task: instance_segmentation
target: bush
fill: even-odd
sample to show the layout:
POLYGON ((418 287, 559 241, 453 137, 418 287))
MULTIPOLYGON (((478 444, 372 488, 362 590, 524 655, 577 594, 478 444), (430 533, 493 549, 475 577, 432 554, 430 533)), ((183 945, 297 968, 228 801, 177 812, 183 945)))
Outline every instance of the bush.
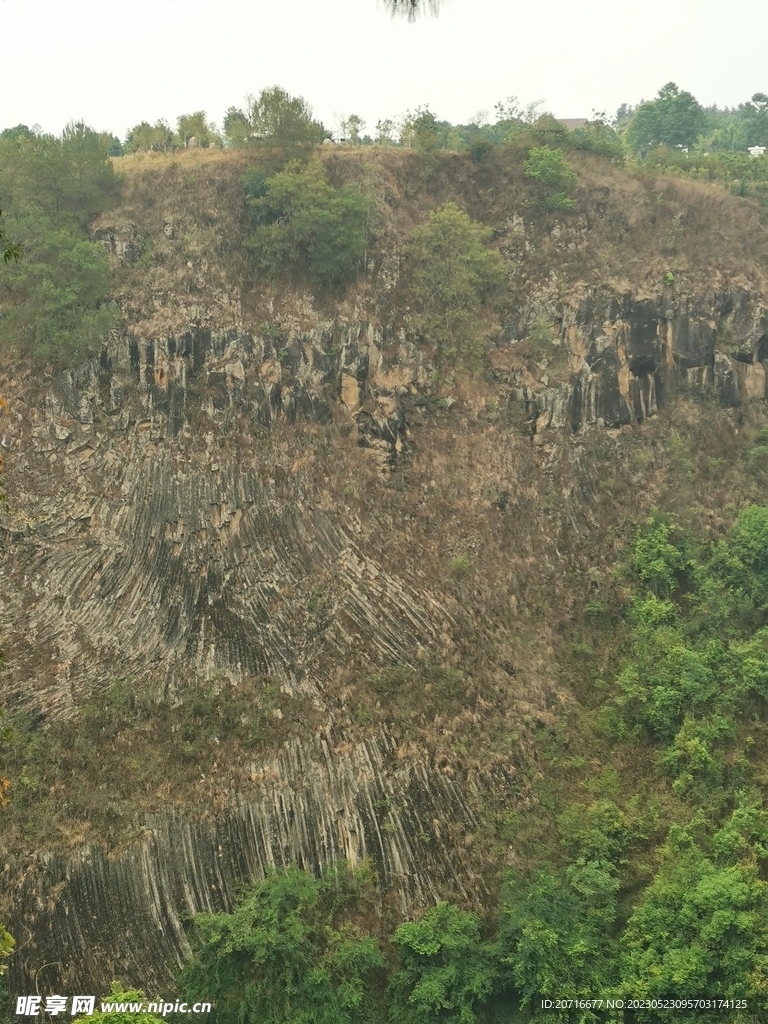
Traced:
MULTIPOLYGON (((542 866, 528 880, 512 873, 503 888, 500 927, 500 949, 523 1007, 533 1008, 541 999, 557 992, 562 998, 588 1000, 597 992, 608 993, 617 981, 617 965, 611 933, 616 915, 616 896, 618 882, 607 867, 597 862, 581 860, 561 872, 542 866)), ((601 1019, 589 1009, 575 1009, 559 1011, 552 1019, 586 1024, 601 1019)))
POLYGON ((194 957, 181 974, 181 987, 190 1001, 205 993, 214 1004, 215 1021, 242 1024, 359 1024, 380 1020, 381 999, 380 986, 384 960, 375 939, 361 935, 349 921, 340 921, 341 912, 352 908, 373 884, 374 878, 368 866, 352 871, 344 867, 329 871, 321 880, 293 867, 284 872, 274 872, 246 891, 232 914, 202 914, 195 916, 191 939, 194 957))
POLYGON ((506 276, 499 253, 486 247, 492 232, 474 222, 452 202, 431 213, 428 223, 413 230, 409 246, 411 262, 410 289, 413 304, 418 311, 413 316, 414 324, 423 337, 435 345, 435 358, 439 369, 477 367, 482 351, 484 334, 481 315, 483 304, 491 300, 506 276))
POLYGON ((663 598, 667 597, 677 588, 680 578, 686 567, 687 560, 681 543, 675 543, 672 539, 676 532, 673 524, 668 518, 658 515, 650 516, 637 532, 633 541, 629 562, 629 567, 654 596, 663 598))
POLYGON ((537 183, 537 199, 548 211, 560 211, 570 209, 576 204, 571 194, 577 181, 577 176, 564 159, 562 149, 553 149, 546 146, 539 148, 532 148, 524 165, 525 174, 537 183))
POLYGON ((624 161, 624 154, 621 139, 613 128, 601 121, 591 121, 571 132, 567 141, 568 148, 580 151, 584 151, 620 163, 624 161))
POLYGON ((253 254, 256 267, 274 277, 293 268, 303 270, 317 287, 327 287, 341 282, 350 276, 359 264, 367 244, 367 200, 354 185, 348 184, 337 190, 327 182, 326 172, 318 160, 303 164, 295 160, 273 176, 266 178, 255 168, 246 175, 247 200, 256 228, 245 245, 253 254))
MULTIPOLYGON (((640 999, 689 998, 698 994, 717 999, 763 999, 768 987, 768 883, 761 880, 755 857, 765 858, 768 829, 768 814, 742 805, 713 837, 709 854, 693 830, 673 826, 664 849, 662 865, 630 919, 622 939, 624 992, 640 999)), ((638 1013, 638 1020, 678 1021, 680 1011, 660 1009, 638 1013)), ((717 1012, 699 1011, 696 1018, 706 1022, 718 1020, 717 1012)), ((745 1020, 759 1019, 750 1015, 745 1020)))
POLYGON ((323 125, 313 119, 311 107, 303 97, 291 95, 279 85, 262 90, 258 97, 247 96, 245 109, 229 107, 224 120, 224 133, 230 145, 240 148, 258 148, 277 155, 278 165, 291 158, 310 155, 314 145, 320 142, 326 134, 323 125))
POLYGON ((94 132, 82 123, 71 123, 60 137, 25 135, 0 137, 0 184, 10 234, 21 242, 17 259, 5 271, 0 289, 0 303, 3 307, 3 340, 40 356, 70 359, 96 349, 118 319, 117 309, 107 304, 109 267, 102 244, 89 241, 90 224, 114 199, 118 188, 109 154, 113 141, 110 135, 94 132))
POLYGON ((479 922, 475 916, 442 901, 426 913, 421 921, 405 923, 398 928, 393 938, 400 961, 400 968, 394 973, 390 986, 390 1018, 393 1024, 431 1024, 438 1021, 455 1024, 474 1024, 478 1019, 476 1011, 492 992, 498 979, 499 969, 494 946, 481 940, 479 922))
POLYGON ((449 566, 451 574, 455 577, 462 577, 468 574, 472 566, 471 562, 467 555, 462 554, 454 557, 450 560, 449 566))

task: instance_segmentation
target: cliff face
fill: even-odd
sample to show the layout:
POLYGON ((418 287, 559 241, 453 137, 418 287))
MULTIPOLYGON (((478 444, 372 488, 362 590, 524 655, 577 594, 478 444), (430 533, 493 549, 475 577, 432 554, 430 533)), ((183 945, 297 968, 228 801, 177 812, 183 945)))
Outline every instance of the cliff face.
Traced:
POLYGON ((263 876, 268 869, 296 864, 316 871, 344 857, 352 866, 369 856, 378 867, 383 885, 397 895, 396 913, 437 900, 449 879, 466 898, 466 883, 473 878, 468 849, 462 853, 461 838, 476 825, 460 787, 419 760, 398 764, 396 749, 387 734, 375 735, 360 743, 348 742, 342 730, 327 726, 315 736, 287 745, 273 764, 259 767, 264 778, 256 798, 245 799, 232 793, 231 807, 214 822, 196 822, 187 815, 159 812, 146 818, 143 838, 121 854, 109 856, 102 846, 82 848, 70 855, 46 857, 19 892, 16 913, 23 942, 15 961, 11 984, 22 988, 34 977, 47 987, 101 991, 106 978, 133 978, 152 993, 171 990, 174 972, 189 954, 183 921, 199 911, 215 912, 233 906, 239 884, 263 876))
MULTIPOLYGON (((182 715, 201 682, 218 692, 248 695, 243 719, 265 713, 274 726, 253 753, 216 729, 207 741, 208 768, 190 768, 182 791, 144 779, 141 801, 126 810, 139 737, 101 731, 97 756, 126 764, 124 783, 94 781, 89 803, 79 803, 65 776, 51 784, 56 832, 34 843, 15 832, 3 875, 19 951, 12 963, 12 987, 106 991, 112 979, 161 989, 185 954, 184 914, 231 906, 237 883, 294 861, 316 870, 336 859, 371 857, 402 912, 449 892, 471 900, 484 890, 485 859, 472 846, 486 802, 524 808, 536 729, 553 729, 559 702, 552 628, 521 609, 574 606, 573 582, 594 568, 596 467, 626 461, 623 435, 588 428, 645 425, 681 392, 712 393, 726 410, 765 398, 768 320, 761 266, 730 274, 703 259, 668 284, 622 278, 615 265, 600 279, 567 271, 591 266, 590 233, 607 238, 605 184, 586 184, 585 217, 562 225, 528 223, 515 214, 515 182, 502 202, 497 186, 480 180, 487 209, 498 220, 500 244, 512 263, 512 302, 482 375, 447 386, 436 381, 431 351, 364 285, 330 312, 290 289, 254 298, 216 231, 236 232, 237 168, 223 168, 218 184, 222 227, 148 170, 132 180, 123 210, 94 230, 111 252, 126 327, 93 359, 42 381, 18 370, 6 372, 6 490, 2 571, 5 707, 40 731, 76 725, 122 679, 149 707, 182 715), (541 502, 552 494, 564 507, 555 522, 541 502), (267 688, 280 689, 282 704, 264 712, 267 688)), ((403 211, 391 197, 377 272, 385 277, 396 267, 403 211)), ((397 168, 381 170, 393 196, 397 168)), ((691 192, 692 225, 701 196, 691 192)))

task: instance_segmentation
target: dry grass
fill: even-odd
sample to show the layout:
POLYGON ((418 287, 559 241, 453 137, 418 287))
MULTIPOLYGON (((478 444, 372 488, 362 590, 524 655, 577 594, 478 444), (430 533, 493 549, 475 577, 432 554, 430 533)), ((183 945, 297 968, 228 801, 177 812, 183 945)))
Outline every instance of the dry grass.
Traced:
POLYGON ((632 293, 635 299, 713 294, 725 287, 765 292, 768 263, 768 230, 760 222, 756 206, 709 184, 666 176, 658 178, 577 153, 567 155, 579 176, 575 210, 555 215, 537 209, 524 172, 525 149, 498 150, 478 165, 465 154, 439 152, 429 157, 407 150, 376 146, 355 148, 319 147, 317 153, 335 186, 354 181, 371 199, 373 238, 367 257, 368 271, 347 288, 318 297, 298 282, 255 280, 243 245, 248 229, 241 176, 260 156, 233 150, 195 150, 164 154, 135 154, 114 160, 124 182, 120 206, 101 217, 96 229, 131 227, 145 255, 134 267, 116 267, 114 288, 130 319, 143 334, 183 327, 193 306, 196 316, 256 329, 265 319, 307 323, 317 319, 371 319, 400 328, 407 298, 399 276, 410 232, 441 204, 454 202, 490 228, 509 266, 509 291, 503 305, 510 311, 537 305, 553 310, 560 303, 578 304, 589 291, 632 293), (666 284, 670 273, 675 278, 672 292, 666 284))

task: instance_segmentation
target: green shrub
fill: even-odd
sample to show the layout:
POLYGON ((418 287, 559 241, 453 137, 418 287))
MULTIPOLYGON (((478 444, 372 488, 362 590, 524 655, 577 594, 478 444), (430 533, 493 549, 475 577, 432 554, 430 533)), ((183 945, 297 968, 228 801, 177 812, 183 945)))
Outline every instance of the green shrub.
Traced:
POLYGON ((9 234, 19 243, 14 248, 18 257, 5 271, 0 282, 0 303, 3 307, 3 341, 46 358, 63 362, 97 350, 119 319, 117 308, 108 303, 109 269, 107 256, 101 244, 89 240, 91 223, 115 199, 119 186, 110 160, 111 136, 93 131, 81 123, 70 123, 59 138, 28 134, 0 137, 0 192, 3 196, 9 234))
POLYGON ((546 146, 531 149, 524 164, 525 174, 535 182, 538 201, 549 211, 560 211, 571 209, 575 204, 572 193, 578 179, 576 175, 565 160, 561 149, 553 149, 546 146))
POLYGON ((687 560, 682 539, 673 524, 667 517, 656 514, 648 518, 637 532, 633 541, 628 565, 641 582, 657 597, 668 597, 677 587, 687 564, 687 560))
POLYGON ((498 979, 499 969, 494 946, 481 940, 479 921, 475 916, 442 901, 427 912, 419 922, 405 922, 394 933, 393 942, 398 952, 400 967, 395 971, 390 984, 390 1018, 393 1024, 432 1024, 442 1020, 448 1024, 473 1024, 480 1019, 476 1012, 491 994, 498 979))
POLYGON ((584 125, 573 130, 565 141, 570 149, 588 152, 615 162, 621 163, 625 159, 621 139, 614 128, 601 121, 589 121, 584 125))
POLYGON ((452 575, 459 578, 468 574, 472 566, 471 561, 467 555, 463 554, 454 557, 450 560, 449 567, 452 575))
MULTIPOLYGON (((611 937, 616 914, 616 893, 620 884, 606 866, 594 861, 579 860, 562 872, 541 866, 527 879, 513 873, 503 887, 500 921, 500 950, 523 1008, 535 1008, 555 991, 563 999, 590 1000, 597 992, 608 993, 618 980, 615 945, 611 937)), ((586 1024, 600 1020, 600 1016, 590 1009, 574 1007, 554 1013, 551 1019, 586 1024)))
MULTIPOLYGON (((694 829, 674 826, 670 831, 660 869, 631 916, 621 942, 623 953, 623 986, 625 993, 641 999, 672 999, 703 995, 716 999, 744 999, 762 1001, 768 986, 768 884, 761 879, 757 861, 765 859, 768 834, 768 814, 743 804, 714 836, 708 853, 694 829)), ((679 1010, 663 1009, 639 1012, 639 1021, 679 1021, 679 1010)), ((719 1020, 716 1010, 697 1011, 697 1019, 706 1022, 719 1020)), ((760 1017, 753 1012, 742 1019, 756 1022, 760 1017)))
POLYGON ((381 1020, 381 989, 384 960, 376 940, 361 933, 343 914, 368 897, 375 878, 366 865, 354 872, 342 866, 317 879, 293 866, 284 872, 274 872, 246 890, 232 914, 202 914, 195 916, 190 938, 194 956, 181 973, 181 987, 187 999, 199 999, 202 992, 214 1003, 214 1020, 219 1024, 362 1024, 381 1020))
POLYGON ((255 224, 255 230, 245 244, 253 255, 256 268, 274 277, 293 268, 307 273, 315 286, 327 287, 349 278, 359 265, 367 244, 367 200, 354 185, 348 184, 337 190, 329 184, 324 168, 317 159, 304 164, 293 161, 275 175, 263 180, 257 168, 246 176, 246 188, 251 193, 247 201, 255 224))
POLYGON ((435 357, 439 370, 477 367, 482 353, 484 334, 482 320, 483 304, 492 300, 505 278, 502 260, 497 252, 486 247, 492 232, 473 221, 452 202, 431 213, 428 223, 414 229, 409 245, 411 268, 409 285, 413 305, 418 310, 413 316, 414 325, 423 337, 435 345, 435 357))

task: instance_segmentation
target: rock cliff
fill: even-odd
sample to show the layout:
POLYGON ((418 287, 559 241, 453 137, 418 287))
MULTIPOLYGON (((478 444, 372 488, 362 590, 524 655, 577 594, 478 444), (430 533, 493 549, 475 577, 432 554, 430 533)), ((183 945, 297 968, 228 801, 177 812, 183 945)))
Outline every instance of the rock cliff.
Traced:
MULTIPOLYGON (((450 891, 470 900, 483 891, 485 862, 471 848, 488 793, 517 806, 526 803, 523 763, 536 764, 529 737, 551 725, 558 700, 550 630, 519 618, 520 608, 567 601, 564 572, 582 573, 599 528, 591 509, 594 467, 626 458, 615 428, 646 423, 681 394, 711 392, 725 410, 765 398, 768 320, 761 256, 744 270, 704 256, 664 282, 657 271, 628 281, 618 255, 602 275, 590 244, 624 234, 600 209, 621 208, 620 181, 585 184, 584 218, 545 226, 521 215, 514 181, 505 196, 476 169, 477 188, 511 266, 510 300, 480 376, 448 385, 435 377, 431 352, 395 314, 402 211, 393 197, 376 272, 394 279, 374 302, 363 286, 329 310, 291 290, 254 297, 235 258, 240 164, 203 167, 198 205, 172 188, 176 169, 143 169, 131 179, 122 210, 93 229, 111 254, 125 324, 95 358, 43 378, 7 367, 3 384, 9 407, 2 425, 8 506, 1 514, 5 709, 40 733, 76 725, 122 679, 154 708, 183 709, 200 680, 222 692, 247 692, 255 716, 267 686, 278 688, 286 703, 276 710, 274 735, 249 755, 217 734, 210 737, 212 770, 172 795, 159 777, 126 830, 105 837, 62 784, 49 798, 62 802, 57 834, 31 843, 19 832, 5 855, 5 899, 20 948, 12 963, 12 988, 106 990, 111 979, 162 989, 185 954, 184 915, 231 906, 237 884, 293 860, 316 870, 339 857, 371 857, 402 913, 450 891), (386 671, 413 674, 426 662, 453 666, 445 677, 386 693, 386 671), (563 512, 556 525, 542 517, 542 494, 562 494, 563 512), (215 180, 222 216, 201 212, 215 180)), ((121 797, 105 783, 104 804, 120 820, 121 797)), ((99 741, 129 761, 135 756, 105 732, 99 741)), ((695 232, 702 196, 691 186, 690 221, 695 232)), ((381 170, 392 194, 399 168, 381 170)))

